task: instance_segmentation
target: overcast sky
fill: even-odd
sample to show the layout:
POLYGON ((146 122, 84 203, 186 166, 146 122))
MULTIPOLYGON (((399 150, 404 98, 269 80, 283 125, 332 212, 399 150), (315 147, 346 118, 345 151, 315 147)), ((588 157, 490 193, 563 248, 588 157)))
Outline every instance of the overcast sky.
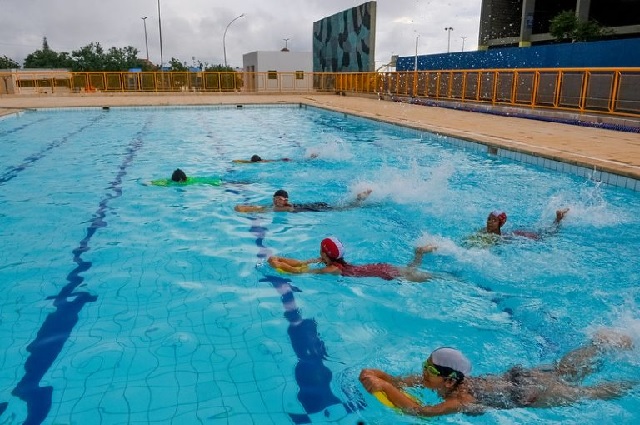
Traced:
MULTIPOLYGON (((278 51, 287 44, 291 51, 311 51, 313 22, 365 2, 356 0, 159 0, 163 41, 163 59, 166 64, 173 56, 190 65, 195 61, 212 64, 224 63, 223 48, 223 34, 228 23, 244 12, 244 17, 237 20, 229 27, 226 37, 227 61, 230 66, 242 67, 242 54, 254 51, 278 51)), ((70 53, 92 42, 99 42, 103 48, 133 46, 139 50, 139 57, 146 57, 143 16, 146 16, 149 57, 157 65, 160 61, 158 10, 158 0, 0 0, 0 56, 5 55, 21 64, 28 54, 41 48, 43 36, 47 37, 50 48, 58 52, 66 51, 70 53)), ((377 0, 376 67, 387 63, 392 55, 414 56, 418 36, 418 54, 444 53, 447 49, 447 27, 452 27, 450 45, 452 51, 461 51, 464 37, 464 51, 477 50, 481 0, 377 0)))

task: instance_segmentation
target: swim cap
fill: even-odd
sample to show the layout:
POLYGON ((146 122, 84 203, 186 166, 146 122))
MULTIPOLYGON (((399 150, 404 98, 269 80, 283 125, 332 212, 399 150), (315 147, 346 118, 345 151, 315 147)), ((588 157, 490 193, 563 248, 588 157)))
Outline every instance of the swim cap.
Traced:
POLYGON ((257 155, 253 155, 251 158, 251 162, 258 162, 262 161, 261 157, 257 155))
POLYGON ((499 219, 500 227, 505 224, 507 220, 507 216, 505 212, 496 210, 493 210, 489 215, 489 217, 493 216, 498 218, 499 219))
POLYGON ((183 182, 187 181, 187 177, 183 170, 182 170, 178 168, 172 173, 171 179, 172 181, 179 182, 183 182))
POLYGON ((281 190, 277 190, 274 194, 273 197, 279 196, 284 198, 288 199, 288 195, 287 191, 280 189, 281 190))
POLYGON ((334 237, 330 237, 322 240, 321 243, 321 251, 327 255, 330 259, 334 260, 342 258, 344 254, 344 247, 342 243, 338 239, 334 237))
POLYGON ((447 347, 441 347, 431 353, 431 362, 437 366, 449 368, 458 373, 464 376, 470 374, 472 367, 470 361, 458 350, 447 347))

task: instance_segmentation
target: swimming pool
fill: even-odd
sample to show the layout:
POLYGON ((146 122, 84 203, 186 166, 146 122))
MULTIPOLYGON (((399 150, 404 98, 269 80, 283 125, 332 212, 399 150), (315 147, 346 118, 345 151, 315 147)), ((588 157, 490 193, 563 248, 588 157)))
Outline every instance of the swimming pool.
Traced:
MULTIPOLYGON (((464 351, 474 364, 474 375, 498 372, 517 362, 529 366, 552 361, 587 340, 589 332, 602 325, 623 329, 639 341, 637 253, 640 247, 640 199, 637 192, 605 186, 584 177, 550 171, 462 147, 451 139, 311 108, 254 106, 209 108, 120 108, 29 112, 0 120, 0 223, 4 248, 0 256, 2 335, 0 394, 2 423, 357 423, 415 423, 382 405, 365 392, 356 378, 363 367, 376 367, 396 374, 418 372, 422 361, 438 345, 453 345, 464 351), (423 267, 439 277, 425 284, 327 276, 281 275, 268 268, 263 258, 270 254, 307 258, 317 256, 320 238, 335 234, 345 243, 349 261, 406 263, 417 243, 436 242, 440 250, 425 258, 423 267), (489 248, 465 247, 464 238, 482 226, 489 210, 504 209, 510 215, 505 229, 544 227, 562 205, 572 208, 558 234, 540 241, 518 240, 489 248), (238 214, 232 209, 238 203, 268 204, 275 189, 286 188, 293 202, 347 202, 362 188, 375 190, 363 208, 337 212, 289 214, 238 214), (222 176, 224 186, 153 187, 143 183, 168 176, 178 166, 193 176, 222 176), (231 159, 248 158, 256 152, 264 158, 292 157, 293 161, 258 164, 232 164, 231 159)), ((457 423, 529 422, 605 423, 638 421, 638 389, 615 401, 588 401, 571 407, 490 412, 480 417, 454 415, 440 420, 457 423)), ((638 376, 638 352, 609 359, 598 379, 612 379, 638 376)))

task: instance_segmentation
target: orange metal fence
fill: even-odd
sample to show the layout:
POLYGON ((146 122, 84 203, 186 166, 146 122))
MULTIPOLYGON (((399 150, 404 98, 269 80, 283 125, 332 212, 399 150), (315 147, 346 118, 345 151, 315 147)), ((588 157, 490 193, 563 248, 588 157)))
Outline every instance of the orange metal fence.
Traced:
POLYGON ((625 116, 640 116, 640 68, 612 68, 580 69, 571 68, 567 69, 507 69, 420 71, 354 74, 350 73, 336 74, 336 89, 340 91, 370 93, 412 97, 416 98, 465 102, 479 102, 500 105, 523 106, 537 108, 548 108, 581 112, 593 112, 625 116))
POLYGON ((335 91, 335 74, 326 73, 284 72, 173 72, 70 72, 47 75, 46 71, 28 72, 28 71, 11 74, 15 80, 16 93, 85 92, 284 92, 335 91))
POLYGON ((12 84, 7 83, 7 76, 3 74, 6 87, 12 86, 15 93, 94 92, 225 92, 260 93, 301 92, 345 92, 403 96, 425 99, 483 103, 586 112, 595 112, 614 115, 640 117, 640 68, 623 68, 567 69, 498 69, 355 73, 257 72, 68 72, 20 71, 11 74, 12 84))

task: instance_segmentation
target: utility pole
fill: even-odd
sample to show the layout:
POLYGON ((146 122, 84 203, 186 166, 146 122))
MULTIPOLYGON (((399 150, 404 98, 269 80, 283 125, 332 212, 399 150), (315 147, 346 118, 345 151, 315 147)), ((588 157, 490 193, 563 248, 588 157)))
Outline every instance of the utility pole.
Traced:
POLYGON ((450 53, 450 39, 451 31, 455 28, 451 27, 445 27, 444 30, 447 31, 448 35, 447 49, 447 53, 450 53))
POLYGON ((163 65, 163 41, 162 36, 161 19, 160 0, 157 0, 158 12, 159 35, 160 45, 160 69, 162 73, 163 65))
POLYGON ((146 56, 147 63, 149 60, 148 44, 147 29, 146 22, 147 16, 141 18, 143 21, 145 38, 146 56))
POLYGON ((226 36, 228 28, 233 24, 236 20, 245 16, 244 13, 236 17, 228 23, 225 29, 223 36, 223 47, 224 63, 226 69, 227 67, 226 46, 226 36))

